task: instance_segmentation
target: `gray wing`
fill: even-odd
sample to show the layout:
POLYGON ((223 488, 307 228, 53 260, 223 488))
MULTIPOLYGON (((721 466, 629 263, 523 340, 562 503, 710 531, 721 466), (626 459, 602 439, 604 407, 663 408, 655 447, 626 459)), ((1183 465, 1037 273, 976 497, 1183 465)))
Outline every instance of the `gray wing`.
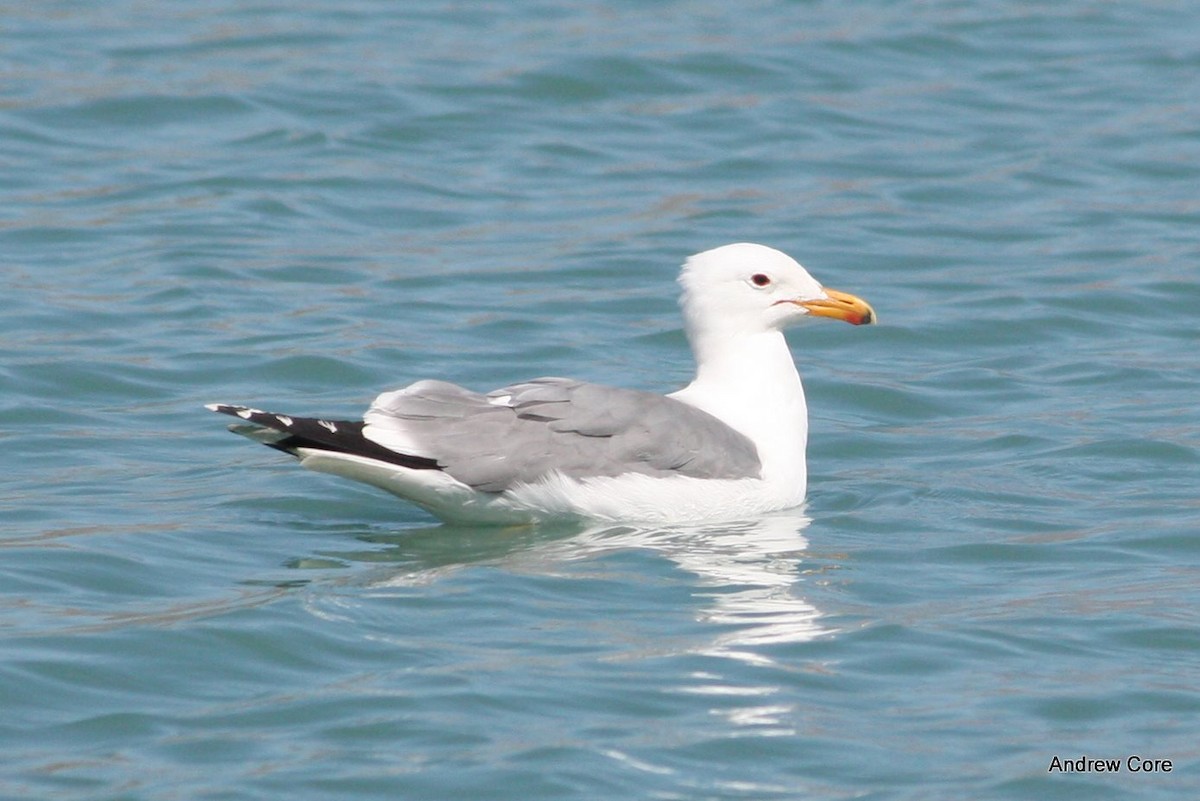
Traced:
POLYGON ((666 396, 558 378, 541 378, 481 394, 444 382, 426 380, 378 397, 365 417, 364 437, 401 454, 433 459, 451 476, 479 490, 499 492, 519 483, 532 482, 554 471, 576 478, 637 473, 656 476, 678 475, 709 479, 759 477, 760 464, 756 448, 748 438, 707 413, 666 396))

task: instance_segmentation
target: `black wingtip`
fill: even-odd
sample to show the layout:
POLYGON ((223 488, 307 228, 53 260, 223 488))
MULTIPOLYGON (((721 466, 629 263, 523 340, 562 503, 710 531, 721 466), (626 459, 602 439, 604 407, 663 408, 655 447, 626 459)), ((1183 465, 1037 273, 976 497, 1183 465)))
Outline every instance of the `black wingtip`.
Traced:
POLYGON ((246 422, 230 426, 230 430, 278 450, 298 456, 297 449, 319 450, 368 458, 412 469, 442 469, 435 459, 396 452, 364 437, 364 421, 333 421, 317 418, 304 418, 268 412, 244 406, 215 403, 205 405, 211 411, 236 417, 246 422), (254 435, 254 431, 266 433, 263 429, 274 432, 267 436, 254 435))
POLYGON ((241 417, 243 419, 249 419, 249 415, 257 414, 262 415, 269 414, 259 410, 240 405, 217 403, 209 403, 204 405, 204 408, 214 412, 228 415, 241 417))

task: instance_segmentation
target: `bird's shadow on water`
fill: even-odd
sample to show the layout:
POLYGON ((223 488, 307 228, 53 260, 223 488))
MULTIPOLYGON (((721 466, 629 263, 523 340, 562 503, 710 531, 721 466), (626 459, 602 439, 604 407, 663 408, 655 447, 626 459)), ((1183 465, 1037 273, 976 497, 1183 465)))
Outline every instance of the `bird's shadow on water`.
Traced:
POLYGON ((443 524, 395 530, 375 530, 354 535, 355 540, 365 546, 349 550, 326 550, 290 560, 288 566, 297 569, 317 569, 333 567, 376 566, 380 572, 397 576, 410 572, 415 578, 427 572, 441 572, 446 569, 498 562, 578 535, 587 528, 582 524, 560 523, 534 526, 474 526, 443 524))
POLYGON ((321 571, 315 582, 331 581, 378 587, 417 586, 433 583, 453 573, 484 565, 523 571, 552 571, 565 563, 598 559, 621 551, 637 550, 665 558, 697 580, 692 595, 699 600, 697 619, 714 625, 719 633, 704 649, 707 653, 757 662, 764 661, 760 646, 810 640, 835 631, 821 623, 821 613, 804 597, 805 561, 808 543, 803 533, 811 521, 802 511, 794 510, 739 522, 679 525, 561 524, 503 528, 442 525, 398 531, 382 531, 356 535, 367 548, 323 552, 291 561, 293 568, 366 567, 347 576, 343 571, 321 571))

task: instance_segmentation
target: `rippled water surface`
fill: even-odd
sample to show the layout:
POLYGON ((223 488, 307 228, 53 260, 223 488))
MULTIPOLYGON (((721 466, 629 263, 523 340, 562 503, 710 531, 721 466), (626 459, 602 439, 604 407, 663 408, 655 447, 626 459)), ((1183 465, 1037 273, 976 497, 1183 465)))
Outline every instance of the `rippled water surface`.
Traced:
POLYGON ((1054 799, 1188 799, 1200 791, 1200 283, 1200 12, 1183 2, 751 2, 265 3, 44 2, 11 7, 0 16, 0 310, 0 559, 0 797, 66 799, 1054 799), (732 525, 683 528, 451 529, 386 495, 300 469, 280 455, 229 436, 204 401, 248 402, 299 414, 358 415, 376 391, 433 376, 479 388, 554 373, 666 392, 686 383, 692 365, 677 315, 674 274, 687 253, 744 239, 788 250, 827 283, 870 299, 882 326, 807 325, 790 337, 812 407, 810 502, 803 511, 732 525), (1118 772, 1053 770, 1083 757, 1118 760, 1118 772), (1133 772, 1131 758, 1171 760, 1171 771, 1133 772))

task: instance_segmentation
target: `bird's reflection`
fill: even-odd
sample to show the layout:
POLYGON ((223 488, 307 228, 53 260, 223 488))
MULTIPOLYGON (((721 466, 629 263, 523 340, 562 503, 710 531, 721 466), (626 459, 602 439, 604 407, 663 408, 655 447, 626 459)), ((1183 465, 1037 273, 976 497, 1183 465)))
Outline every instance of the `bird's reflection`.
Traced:
POLYGON ((684 526, 667 529, 597 532, 583 541, 599 550, 606 548, 641 547, 662 554, 702 580, 696 594, 706 601, 700 613, 702 619, 722 629, 704 652, 754 662, 770 662, 759 651, 760 646, 807 641, 830 632, 820 624, 820 613, 799 593, 800 566, 808 544, 802 532, 811 521, 801 513, 791 512, 739 523, 716 526, 684 526))
POLYGON ((763 646, 806 641, 832 632, 820 622, 821 614, 801 594, 801 565, 808 543, 802 533, 810 521, 802 512, 792 511, 737 523, 643 527, 624 525, 602 525, 549 528, 475 529, 440 526, 396 534, 366 535, 359 539, 388 548, 337 554, 338 558, 359 562, 384 562, 389 564, 367 580, 374 586, 413 586, 427 584, 444 575, 479 563, 500 563, 519 569, 544 567, 637 548, 663 555, 700 580, 694 595, 703 601, 697 616, 719 632, 696 652, 756 663, 770 663, 763 646))

